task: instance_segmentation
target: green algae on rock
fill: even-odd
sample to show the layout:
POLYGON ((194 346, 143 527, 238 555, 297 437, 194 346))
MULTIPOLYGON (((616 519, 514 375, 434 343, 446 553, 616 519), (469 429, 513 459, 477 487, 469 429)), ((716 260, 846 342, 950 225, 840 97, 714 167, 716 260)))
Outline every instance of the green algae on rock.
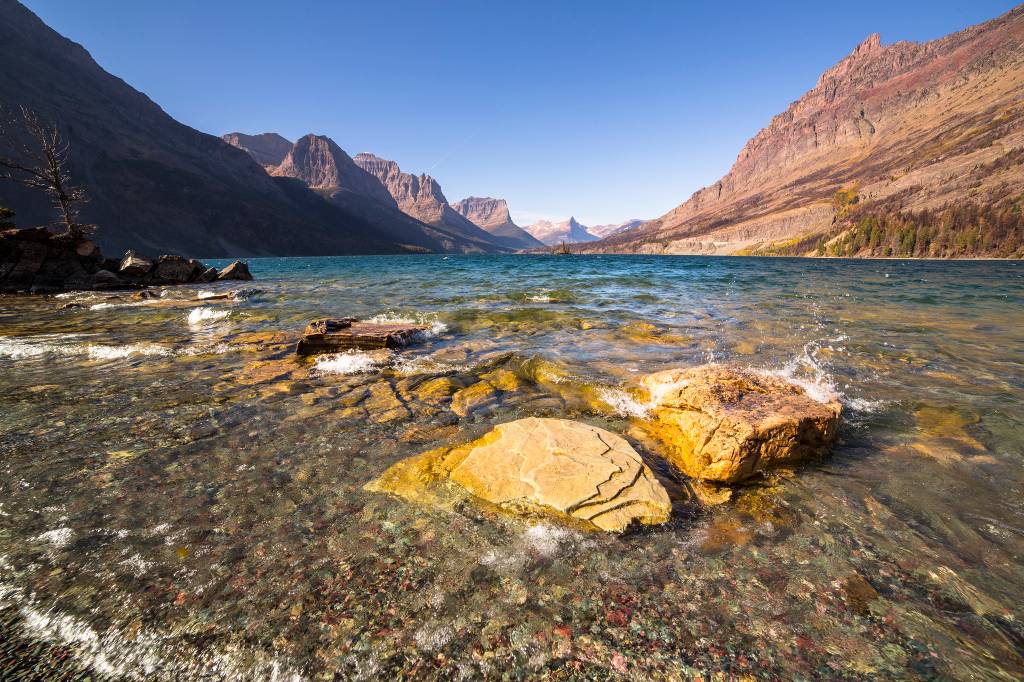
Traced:
POLYGON ((634 522, 651 525, 667 522, 672 509, 668 494, 626 440, 605 430, 582 423, 562 419, 528 418, 501 424, 479 439, 458 447, 434 449, 395 464, 364 488, 370 491, 392 493, 411 501, 446 508, 468 493, 507 512, 522 515, 544 514, 585 529, 621 532, 634 522))

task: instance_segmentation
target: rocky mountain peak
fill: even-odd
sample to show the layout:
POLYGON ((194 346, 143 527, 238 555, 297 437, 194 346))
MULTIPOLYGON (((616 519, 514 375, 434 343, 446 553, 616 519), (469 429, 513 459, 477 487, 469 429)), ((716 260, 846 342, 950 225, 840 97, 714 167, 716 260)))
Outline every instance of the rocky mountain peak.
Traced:
POLYGON ((281 163, 291 148, 293 143, 277 133, 265 133, 254 135, 236 132, 223 135, 222 139, 229 144, 249 153, 257 162, 264 166, 275 166, 281 163))
POLYGON ((300 179, 313 189, 331 192, 346 190, 367 196, 385 205, 396 206, 387 190, 375 177, 358 166, 348 154, 330 138, 322 135, 308 134, 298 140, 289 150, 279 165, 268 169, 271 175, 300 179))
POLYGON ((508 223, 512 222, 506 200, 487 197, 468 197, 453 205, 453 208, 479 226, 486 228, 490 226, 508 223))
POLYGON ((478 197, 472 196, 464 199, 453 205, 454 210, 498 239, 503 245, 518 249, 541 248, 543 244, 513 222, 505 200, 488 197, 478 197))

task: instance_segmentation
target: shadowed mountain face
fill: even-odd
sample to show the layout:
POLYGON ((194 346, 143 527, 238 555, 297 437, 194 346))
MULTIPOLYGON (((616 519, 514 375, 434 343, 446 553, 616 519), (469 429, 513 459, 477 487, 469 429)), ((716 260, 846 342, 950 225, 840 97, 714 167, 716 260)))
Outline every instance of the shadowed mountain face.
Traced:
MULTIPOLYGON (((328 137, 309 134, 300 139, 285 152, 279 164, 265 166, 271 176, 295 179, 350 214, 357 215, 374 226, 383 237, 414 251, 469 253, 497 251, 496 244, 448 229, 444 226, 434 227, 414 218, 401 211, 393 197, 378 179, 355 164, 350 156, 328 137)), ((231 135, 231 143, 246 141, 231 135)))
POLYGON ((402 171, 396 162, 383 159, 368 153, 360 153, 353 159, 356 164, 375 177, 385 186, 403 212, 425 223, 471 239, 498 245, 492 236, 452 208, 445 197, 438 182, 431 176, 423 174, 416 176, 402 171))
POLYGON ((895 210, 922 211, 968 201, 982 208, 1011 200, 1021 192, 1024 170, 1019 158, 1024 132, 1024 6, 999 18, 928 43, 899 42, 883 46, 875 34, 820 77, 818 83, 746 144, 728 175, 660 218, 586 248, 593 251, 661 253, 721 253, 752 252, 817 239, 823 250, 850 225, 846 218, 869 206, 894 206, 895 210))
POLYGON ((254 159, 264 167, 277 165, 281 163, 294 144, 276 133, 267 133, 252 135, 236 132, 223 135, 222 139, 229 144, 248 152, 254 159))
POLYGON ((456 203, 453 208, 466 218, 492 235, 494 239, 503 245, 511 248, 520 249, 541 248, 543 244, 513 222, 510 215, 506 201, 501 199, 474 197, 469 197, 456 203))
POLYGON ((563 242, 568 243, 576 243, 595 242, 598 238, 589 232, 587 228, 577 221, 571 216, 568 220, 560 222, 542 220, 524 228, 532 236, 548 246, 554 246, 563 242))
MULTIPOLYGON (((83 221, 98 224, 97 243, 111 255, 129 248, 151 253, 174 252, 203 257, 250 255, 313 255, 356 253, 394 253, 408 250, 381 232, 376 222, 328 201, 294 179, 271 177, 246 153, 216 137, 199 132, 175 121, 144 95, 103 70, 81 46, 61 37, 15 0, 0 0, 0 103, 6 108, 28 107, 59 126, 72 147, 70 168, 74 182, 86 189, 89 199, 82 212, 83 221)), ((51 223, 54 215, 43 196, 10 183, 0 183, 0 204, 15 209, 19 226, 51 223)))

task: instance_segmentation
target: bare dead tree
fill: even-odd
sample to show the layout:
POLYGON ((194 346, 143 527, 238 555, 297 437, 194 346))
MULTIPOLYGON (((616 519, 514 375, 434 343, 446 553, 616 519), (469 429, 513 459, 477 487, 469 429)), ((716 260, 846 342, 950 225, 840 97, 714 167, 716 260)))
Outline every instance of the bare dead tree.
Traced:
POLYGON ((92 233, 96 226, 77 222, 80 205, 87 201, 84 190, 72 184, 68 166, 70 155, 70 146, 56 125, 43 122, 36 113, 25 107, 20 107, 19 114, 7 116, 0 124, 0 179, 9 180, 28 188, 40 190, 48 194, 55 209, 59 212, 60 220, 55 224, 63 227, 66 235, 73 238, 81 238, 92 233))

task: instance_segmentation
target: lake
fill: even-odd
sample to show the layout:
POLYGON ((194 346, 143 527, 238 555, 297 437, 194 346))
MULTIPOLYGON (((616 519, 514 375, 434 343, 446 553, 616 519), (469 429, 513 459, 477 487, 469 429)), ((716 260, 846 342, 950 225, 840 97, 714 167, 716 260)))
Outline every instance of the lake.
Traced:
POLYGON ((431 677, 682 678, 714 672, 772 678, 1020 679, 1024 666, 1024 263, 612 256, 404 256, 250 260, 256 281, 168 288, 154 300, 98 292, 0 300, 0 669, 133 679, 301 679, 431 677), (445 513, 361 488, 404 456, 478 437, 497 423, 532 415, 577 419, 626 436, 657 472, 675 504, 670 523, 613 536, 507 517, 469 505, 445 513), (779 374, 843 401, 843 424, 830 457, 740 485, 721 504, 698 504, 683 481, 630 427, 645 411, 629 391, 643 373, 723 361, 779 374), (353 352, 295 369, 288 346, 313 317, 344 316, 419 322, 430 327, 424 342, 388 356, 353 352), (417 392, 424 381, 443 376, 464 387, 500 367, 517 379, 463 415, 417 392), (196 298, 236 291, 235 299, 196 298))

